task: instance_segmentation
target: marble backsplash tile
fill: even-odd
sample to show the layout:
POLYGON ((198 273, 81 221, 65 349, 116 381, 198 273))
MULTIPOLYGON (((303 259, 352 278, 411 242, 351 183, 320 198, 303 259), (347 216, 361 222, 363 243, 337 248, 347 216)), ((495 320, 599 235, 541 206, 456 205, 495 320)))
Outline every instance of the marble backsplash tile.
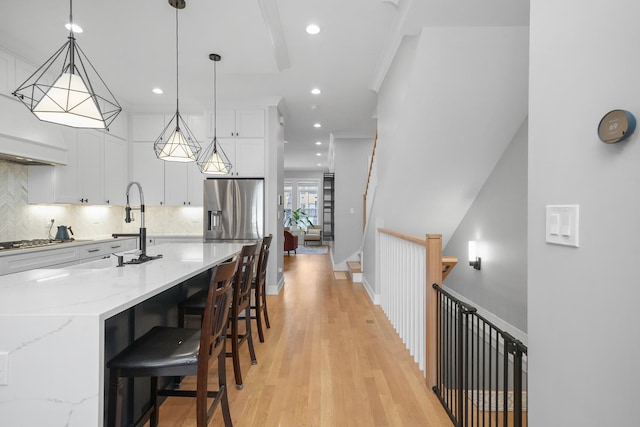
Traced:
MULTIPOLYGON (((59 225, 71 226, 77 239, 101 237, 108 236, 113 233, 136 233, 140 226, 140 211, 133 211, 134 221, 127 225, 124 221, 124 207, 59 205, 28 205, 28 166, 0 160, 0 241, 47 238, 51 224, 50 220, 55 219, 51 232, 54 237, 59 225)), ((148 235, 202 235, 203 225, 202 207, 146 207, 145 220, 148 235)))

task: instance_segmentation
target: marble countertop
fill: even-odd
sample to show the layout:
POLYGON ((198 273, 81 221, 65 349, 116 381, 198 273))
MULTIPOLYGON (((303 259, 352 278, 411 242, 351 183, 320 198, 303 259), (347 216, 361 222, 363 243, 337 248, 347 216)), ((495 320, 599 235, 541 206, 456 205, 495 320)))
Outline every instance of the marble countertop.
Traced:
MULTIPOLYGON (((147 251, 148 256, 162 254, 163 258, 152 260, 142 264, 117 267, 117 259, 113 257, 84 263, 62 268, 43 268, 0 276, 0 315, 94 315, 103 320, 155 295, 194 275, 199 273, 228 258, 243 248, 241 243, 172 243, 150 247, 147 251)), ((125 256, 125 262, 135 256, 125 256)))
POLYGON ((193 276, 225 260, 241 250, 242 243, 195 243, 170 243, 147 248, 148 255, 162 254, 163 258, 136 265, 117 266, 115 257, 97 260, 62 268, 37 269, 0 276, 0 353, 4 353, 8 368, 0 378, 0 424, 13 426, 102 427, 104 415, 105 365, 105 343, 110 338, 104 326, 109 318, 155 296, 193 276))

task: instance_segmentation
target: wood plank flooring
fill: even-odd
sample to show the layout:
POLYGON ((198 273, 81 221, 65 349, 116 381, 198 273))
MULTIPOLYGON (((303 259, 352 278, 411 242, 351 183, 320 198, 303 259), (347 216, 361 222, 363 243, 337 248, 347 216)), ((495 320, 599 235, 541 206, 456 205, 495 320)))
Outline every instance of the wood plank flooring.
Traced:
MULTIPOLYGON (((227 357, 230 407, 234 426, 279 426, 283 427, 318 426, 452 426, 451 422, 433 392, 426 388, 422 374, 379 307, 372 305, 363 287, 348 280, 335 280, 329 255, 285 255, 285 285, 279 296, 267 296, 271 325, 265 335, 265 343, 260 343, 254 330, 255 342, 258 364, 251 366, 246 344, 242 346, 241 355, 244 388, 236 391, 231 360, 227 357)), ((195 427, 195 405, 192 399, 170 398, 161 406, 160 426, 195 427)), ((217 409, 210 426, 223 426, 221 411, 217 409)), ((217 383, 214 364, 210 380, 217 383)), ((182 382, 187 388, 189 379, 182 382)))

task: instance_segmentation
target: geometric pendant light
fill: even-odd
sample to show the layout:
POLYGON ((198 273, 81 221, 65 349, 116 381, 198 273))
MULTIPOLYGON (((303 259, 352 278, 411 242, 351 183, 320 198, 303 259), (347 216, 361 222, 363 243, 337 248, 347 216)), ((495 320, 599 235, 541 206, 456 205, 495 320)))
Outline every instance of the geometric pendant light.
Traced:
POLYGON ((162 160, 176 162, 195 162, 200 154, 201 147, 196 138, 186 124, 179 111, 179 83, 178 38, 178 10, 183 9, 186 5, 184 0, 169 0, 169 2, 176 10, 176 112, 157 139, 154 144, 154 150, 157 157, 162 160))
MULTIPOLYGON (((75 39, 72 25, 70 25, 70 32, 67 42, 60 48, 39 68, 23 83, 12 93, 40 120, 78 128, 94 128, 107 129, 122 109, 120 105, 77 43, 75 39)), ((73 24, 72 7, 72 0, 70 0, 70 23, 73 24)))
POLYGON ((230 174, 232 167, 232 165, 222 147, 218 144, 217 137, 217 132, 216 91, 216 63, 221 60, 221 56, 217 54, 210 54, 209 57, 214 63, 214 93, 214 119, 213 124, 214 136, 212 141, 208 148, 203 152, 198 161, 198 165, 202 173, 213 175, 221 175, 230 174))

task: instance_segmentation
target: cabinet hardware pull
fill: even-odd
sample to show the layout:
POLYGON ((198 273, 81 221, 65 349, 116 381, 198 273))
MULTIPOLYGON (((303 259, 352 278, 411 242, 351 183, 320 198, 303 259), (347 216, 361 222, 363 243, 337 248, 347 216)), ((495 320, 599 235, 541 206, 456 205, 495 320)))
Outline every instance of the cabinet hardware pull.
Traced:
POLYGON ((90 253, 92 253, 100 251, 100 249, 91 249, 87 251, 90 253))
POLYGON ((116 246, 111 246, 111 249, 116 249, 121 247, 121 245, 114 245, 116 246))

